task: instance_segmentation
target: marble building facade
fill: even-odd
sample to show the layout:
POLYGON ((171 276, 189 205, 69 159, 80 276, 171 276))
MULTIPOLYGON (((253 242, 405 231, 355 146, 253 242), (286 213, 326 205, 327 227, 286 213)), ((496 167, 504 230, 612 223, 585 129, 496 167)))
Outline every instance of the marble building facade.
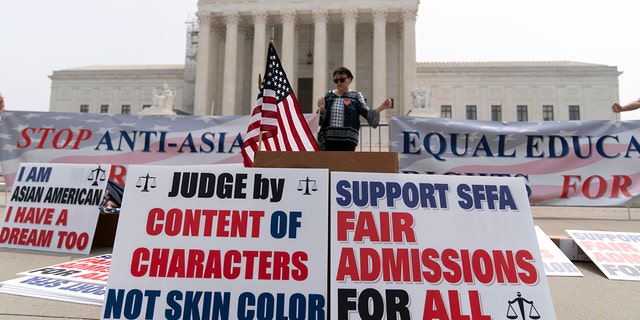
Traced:
POLYGON ((553 62, 416 62, 415 42, 421 38, 414 29, 419 0, 326 1, 274 0, 199 0, 196 22, 188 23, 184 65, 151 66, 111 66, 83 67, 53 71, 50 111, 101 112, 108 103, 110 113, 121 113, 127 105, 130 113, 138 113, 151 104, 153 90, 167 83, 175 95, 174 110, 180 114, 209 115, 235 115, 250 114, 258 89, 258 74, 264 73, 267 43, 272 38, 303 112, 315 112, 315 100, 334 86, 331 82, 331 71, 340 66, 346 66, 354 72, 355 80, 351 88, 362 92, 371 106, 377 107, 385 97, 394 98, 396 108, 385 111, 383 119, 395 115, 413 115, 507 121, 614 119, 616 115, 602 110, 618 99, 618 77, 620 73, 615 66, 563 61, 553 62))

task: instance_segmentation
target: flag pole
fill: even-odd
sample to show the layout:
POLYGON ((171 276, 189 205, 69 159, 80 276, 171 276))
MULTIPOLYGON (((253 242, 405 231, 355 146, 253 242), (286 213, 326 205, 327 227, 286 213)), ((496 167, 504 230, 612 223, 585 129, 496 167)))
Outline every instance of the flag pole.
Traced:
MULTIPOLYGON (((258 139, 258 147, 257 152, 261 151, 262 135, 262 131, 260 128, 260 131, 258 139)), ((275 29, 272 27, 271 33, 270 36, 270 44, 273 45, 275 29)), ((260 74, 258 76, 258 86, 259 90, 260 90, 262 83, 262 78, 260 74)))
MULTIPOLYGON (((256 153, 260 151, 261 147, 262 139, 262 132, 261 127, 260 125, 260 130, 258 140, 258 148, 256 152, 256 153)), ((259 92, 262 84, 262 79, 261 74, 258 74, 258 86, 259 92)))

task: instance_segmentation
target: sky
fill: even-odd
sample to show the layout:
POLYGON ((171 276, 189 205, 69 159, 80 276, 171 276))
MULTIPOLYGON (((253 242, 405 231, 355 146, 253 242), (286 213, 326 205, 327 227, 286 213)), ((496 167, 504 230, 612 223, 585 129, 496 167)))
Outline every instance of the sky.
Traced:
MULTIPOLYGON (((186 22, 194 19, 198 0, 32 0, 28 1, 0 0, 0 90, 4 95, 7 109, 31 111, 46 111, 49 107, 51 81, 48 77, 55 70, 94 65, 184 64, 186 37, 186 22)), ((640 98, 640 47, 635 34, 640 31, 639 2, 628 0, 541 0, 533 1, 511 0, 421 0, 416 25, 417 62, 433 61, 573 61, 616 66, 621 73, 619 80, 619 93, 621 102, 626 103, 640 98)), ((623 120, 640 119, 640 110, 621 114, 623 120)), ((603 112, 610 112, 610 105, 603 105, 603 112)))

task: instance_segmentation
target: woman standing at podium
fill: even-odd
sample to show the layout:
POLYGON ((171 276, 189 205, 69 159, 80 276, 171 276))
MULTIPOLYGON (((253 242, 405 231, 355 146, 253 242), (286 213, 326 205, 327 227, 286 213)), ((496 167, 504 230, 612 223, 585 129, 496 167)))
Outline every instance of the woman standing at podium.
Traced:
POLYGON ((381 112, 392 107, 392 100, 388 97, 377 109, 372 109, 368 106, 361 92, 349 90, 349 86, 353 80, 353 75, 350 70, 345 67, 339 67, 333 73, 333 81, 336 87, 325 94, 325 96, 318 99, 317 104, 320 117, 320 127, 318 135, 319 144, 321 149, 327 151, 355 151, 357 145, 359 140, 360 116, 365 118, 372 128, 376 128, 379 124, 381 112))

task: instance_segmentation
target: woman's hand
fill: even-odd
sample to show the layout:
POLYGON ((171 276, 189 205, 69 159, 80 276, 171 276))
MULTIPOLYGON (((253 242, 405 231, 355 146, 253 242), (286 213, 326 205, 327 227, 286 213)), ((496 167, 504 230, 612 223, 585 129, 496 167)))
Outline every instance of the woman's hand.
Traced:
POLYGON ((390 98, 388 98, 383 101, 383 102, 376 110, 377 113, 381 113, 383 111, 392 107, 392 99, 390 98))
POLYGON ((320 97, 317 102, 318 109, 318 113, 321 114, 324 112, 325 102, 323 97, 320 97))

